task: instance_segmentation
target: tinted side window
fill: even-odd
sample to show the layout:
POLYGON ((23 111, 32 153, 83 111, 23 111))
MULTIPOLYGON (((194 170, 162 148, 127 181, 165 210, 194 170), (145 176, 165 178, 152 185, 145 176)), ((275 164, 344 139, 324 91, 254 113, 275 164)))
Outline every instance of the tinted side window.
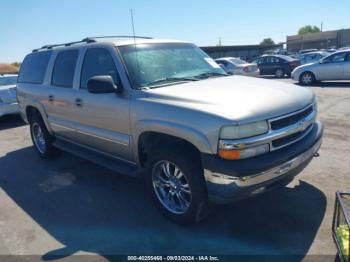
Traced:
POLYGON ((219 60, 215 62, 219 63, 217 64, 221 64, 225 66, 225 68, 228 64, 228 62, 224 60, 219 60))
POLYGON ((335 63, 344 62, 346 58, 346 52, 341 52, 343 53, 337 53, 328 57, 326 60, 325 58, 325 62, 330 63, 335 63))
POLYGON ((267 57, 265 56, 266 57, 262 57, 261 60, 261 64, 267 64, 267 57))
POLYGON ((87 83, 89 79, 95 76, 103 75, 107 75, 111 76, 116 84, 120 84, 119 76, 112 57, 109 52, 105 49, 99 48, 92 49, 88 49, 86 52, 82 68, 81 77, 80 87, 87 90, 87 83))
POLYGON ((19 75, 18 82, 25 83, 29 83, 40 84, 43 82, 45 75, 48 63, 51 56, 52 51, 47 51, 45 52, 37 52, 27 55, 23 62, 21 66, 19 75))
POLYGON ((332 57, 332 62, 344 62, 346 57, 347 53, 341 53, 334 55, 333 59, 332 57))
POLYGON ((73 81, 76 64, 77 63, 78 51, 76 50, 71 50, 67 51, 63 51, 58 54, 56 58, 52 76, 52 85, 63 87, 72 87, 73 85, 73 81))
POLYGON ((273 57, 265 57, 264 59, 265 63, 271 64, 275 63, 275 58, 273 57))
POLYGON ((273 64, 277 64, 281 62, 281 59, 280 59, 276 57, 271 56, 271 57, 266 58, 268 59, 268 63, 273 64))

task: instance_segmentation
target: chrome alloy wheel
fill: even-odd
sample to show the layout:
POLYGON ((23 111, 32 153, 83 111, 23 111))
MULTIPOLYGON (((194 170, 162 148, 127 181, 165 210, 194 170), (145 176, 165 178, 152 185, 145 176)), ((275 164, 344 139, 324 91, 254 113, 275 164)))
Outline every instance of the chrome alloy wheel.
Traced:
POLYGON ((165 160, 161 160, 155 164, 152 170, 152 181, 154 190, 158 199, 163 206, 169 211, 175 214, 182 214, 186 212, 189 208, 191 204, 192 196, 189 184, 184 174, 177 165, 169 161, 165 160))
POLYGON ((32 133, 33 141, 38 151, 42 154, 44 154, 46 149, 46 143, 44 135, 44 133, 41 128, 39 124, 35 122, 32 125, 32 133))
POLYGON ((309 73, 304 73, 301 78, 301 82, 305 85, 310 85, 313 81, 313 76, 309 73))

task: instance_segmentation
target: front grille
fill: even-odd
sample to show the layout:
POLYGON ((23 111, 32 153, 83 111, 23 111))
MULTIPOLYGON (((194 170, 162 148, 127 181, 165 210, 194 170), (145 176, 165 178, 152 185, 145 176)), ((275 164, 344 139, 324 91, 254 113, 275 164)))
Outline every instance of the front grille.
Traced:
POLYGON ((274 120, 270 122, 271 128, 273 130, 277 130, 294 124, 308 116, 308 115, 312 113, 313 109, 313 107, 311 106, 295 114, 290 115, 280 119, 274 120))
POLYGON ((272 146, 276 149, 287 145, 295 142, 299 140, 304 136, 311 130, 313 125, 311 124, 310 126, 303 131, 292 134, 288 136, 277 139, 272 141, 272 146))

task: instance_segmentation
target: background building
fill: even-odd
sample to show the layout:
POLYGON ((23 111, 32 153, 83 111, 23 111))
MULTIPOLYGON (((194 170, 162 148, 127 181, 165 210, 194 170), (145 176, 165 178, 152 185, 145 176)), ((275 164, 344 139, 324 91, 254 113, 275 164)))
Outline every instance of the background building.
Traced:
POLYGON ((229 46, 209 46, 201 47, 201 49, 207 53, 210 56, 215 59, 215 58, 224 57, 239 57, 243 59, 248 61, 253 59, 267 52, 279 49, 283 49, 283 43, 279 43, 281 44, 271 45, 251 45, 229 46))
POLYGON ((302 35, 297 35, 287 36, 287 48, 288 52, 296 52, 303 49, 321 49, 334 48, 332 47, 338 48, 346 46, 350 46, 350 29, 340 29, 342 30, 324 31, 326 32, 313 33, 302 35))

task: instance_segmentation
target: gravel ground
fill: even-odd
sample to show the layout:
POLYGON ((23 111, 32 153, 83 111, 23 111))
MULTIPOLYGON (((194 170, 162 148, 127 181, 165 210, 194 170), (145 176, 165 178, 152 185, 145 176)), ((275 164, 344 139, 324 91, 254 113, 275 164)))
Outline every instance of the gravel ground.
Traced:
MULTIPOLYGON (((142 181, 118 175, 106 169, 66 153, 61 154, 56 160, 45 161, 38 158, 31 144, 28 127, 16 116, 0 118, 0 255, 34 255, 33 259, 69 258, 72 254, 97 254, 84 258, 93 261, 108 259, 111 254, 203 254, 222 255, 226 254, 273 255, 296 255, 292 260, 334 260, 336 249, 331 236, 331 224, 336 190, 350 191, 350 83, 334 82, 310 88, 317 94, 319 117, 325 124, 324 141, 318 156, 289 186, 251 199, 228 205, 217 207, 213 215, 200 224, 188 227, 175 225, 163 218, 152 204, 145 191, 142 181)), ((16 256, 11 258, 27 260, 29 258, 16 256)))

